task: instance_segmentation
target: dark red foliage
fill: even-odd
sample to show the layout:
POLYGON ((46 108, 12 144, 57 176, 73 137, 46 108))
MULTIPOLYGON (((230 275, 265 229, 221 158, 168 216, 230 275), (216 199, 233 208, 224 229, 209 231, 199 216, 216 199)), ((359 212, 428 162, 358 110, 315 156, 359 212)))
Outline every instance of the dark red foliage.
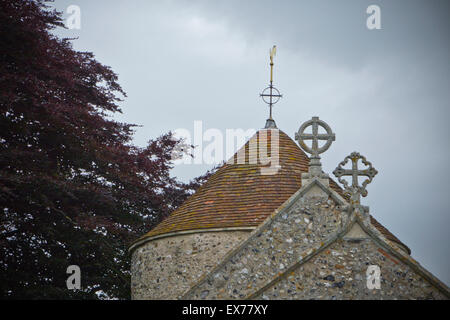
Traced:
POLYGON ((70 41, 57 38, 48 31, 63 24, 59 13, 51 10, 41 1, 0 0, 0 211, 0 296, 14 298, 97 298, 96 292, 103 292, 110 297, 127 298, 129 294, 129 258, 126 250, 129 242, 150 229, 153 223, 166 216, 186 198, 200 184, 201 179, 186 185, 178 182, 169 176, 171 153, 176 143, 169 133, 149 142, 147 148, 139 148, 131 144, 133 125, 113 121, 110 115, 121 110, 118 104, 125 94, 117 82, 117 75, 108 67, 96 61, 92 53, 74 51, 70 41), (66 267, 72 264, 80 265, 83 290, 74 292, 66 289, 66 267))

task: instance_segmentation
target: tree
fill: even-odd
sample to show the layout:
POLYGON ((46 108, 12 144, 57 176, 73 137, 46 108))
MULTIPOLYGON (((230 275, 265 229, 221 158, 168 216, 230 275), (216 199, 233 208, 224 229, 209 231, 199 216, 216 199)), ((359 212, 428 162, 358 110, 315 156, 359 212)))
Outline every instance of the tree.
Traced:
POLYGON ((42 1, 10 0, 0 2, 0 211, 0 295, 5 298, 75 298, 86 299, 102 297, 129 298, 129 260, 127 248, 131 241, 148 230, 155 223, 165 217, 200 185, 202 177, 188 184, 184 184, 170 177, 171 153, 178 142, 169 133, 149 142, 144 149, 132 145, 133 125, 114 121, 110 115, 121 111, 119 105, 125 94, 117 81, 119 77, 109 68, 96 61, 92 53, 74 51, 70 39, 60 39, 49 32, 54 28, 63 27, 61 13, 51 9, 42 1), (72 291, 66 289, 66 268, 70 265, 80 265, 82 290, 72 291))

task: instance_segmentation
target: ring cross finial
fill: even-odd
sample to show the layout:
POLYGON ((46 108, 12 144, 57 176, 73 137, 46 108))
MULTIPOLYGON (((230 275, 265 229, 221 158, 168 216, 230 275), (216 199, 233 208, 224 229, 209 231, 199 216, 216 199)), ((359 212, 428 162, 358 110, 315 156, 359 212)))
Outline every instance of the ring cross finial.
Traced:
POLYGON ((309 120, 302 124, 295 136, 303 150, 311 154, 313 158, 318 158, 320 153, 325 152, 330 147, 332 142, 335 141, 335 135, 332 131, 330 127, 323 121, 318 118, 320 117, 314 117, 310 120, 309 120), (318 141, 320 140, 326 140, 326 144, 319 148, 318 141), (312 133, 310 134, 304 132, 308 126, 312 126, 312 133), (324 134, 319 134, 319 127, 323 127, 327 132, 324 134), (306 145, 305 140, 312 140, 312 144, 311 148, 306 145))
POLYGON ((323 175, 322 172, 319 154, 323 153, 330 147, 332 142, 335 141, 335 135, 332 131, 328 124, 321 120, 317 117, 313 117, 312 119, 305 122, 301 125, 298 131, 295 135, 295 138, 298 142, 302 149, 306 152, 311 154, 310 160, 309 173, 311 177, 315 176, 315 177, 323 175), (310 125, 312 128, 312 133, 305 133, 305 131, 310 125), (310 147, 304 142, 307 140, 312 140, 312 146, 310 147), (323 146, 319 147, 319 140, 325 140, 326 142, 323 146), (326 133, 319 133, 319 126, 325 129, 326 133))

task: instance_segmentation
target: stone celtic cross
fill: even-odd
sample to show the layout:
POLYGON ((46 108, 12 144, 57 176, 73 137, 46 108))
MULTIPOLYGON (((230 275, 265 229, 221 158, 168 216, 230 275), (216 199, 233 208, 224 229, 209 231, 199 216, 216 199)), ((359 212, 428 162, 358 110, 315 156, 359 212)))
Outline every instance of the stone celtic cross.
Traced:
POLYGON ((318 176, 322 174, 320 159, 319 153, 320 154, 326 151, 330 147, 332 142, 335 141, 335 135, 332 131, 328 124, 321 120, 317 117, 313 117, 312 119, 305 122, 301 125, 298 131, 295 135, 295 138, 298 142, 302 149, 306 152, 311 154, 310 161, 310 165, 309 172, 311 176, 318 176), (312 125, 312 133, 305 133, 305 129, 312 125), (312 146, 310 147, 306 145, 305 140, 312 140, 312 146), (326 133, 322 134, 319 133, 319 126, 325 129, 326 133), (323 146, 319 147, 319 140, 325 140, 326 142, 323 146))
POLYGON ((357 152, 353 152, 343 160, 333 172, 333 173, 338 179, 338 181, 344 185, 345 192, 351 196, 351 204, 360 204, 360 196, 367 196, 366 186, 371 182, 374 177, 378 172, 366 158, 357 152), (350 187, 347 181, 341 178, 345 176, 352 176, 352 184, 350 187), (352 169, 345 169, 343 168, 350 159, 352 162, 352 169), (362 170, 358 168, 358 163, 359 159, 365 166, 366 164, 367 168, 362 170), (368 178, 363 181, 361 186, 359 185, 358 178, 360 176, 364 176, 368 178))

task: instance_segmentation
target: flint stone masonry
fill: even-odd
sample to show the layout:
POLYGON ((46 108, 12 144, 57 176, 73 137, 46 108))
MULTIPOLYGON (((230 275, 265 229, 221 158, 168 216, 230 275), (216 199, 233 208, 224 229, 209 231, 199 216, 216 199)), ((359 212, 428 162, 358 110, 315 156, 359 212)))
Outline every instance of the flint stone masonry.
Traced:
POLYGON ((389 254, 374 242, 370 237, 358 242, 339 240, 299 267, 279 282, 274 284, 254 298, 259 299, 329 299, 333 300, 350 299, 448 299, 442 293, 408 266, 389 254), (378 265, 381 270, 381 289, 368 289, 366 272, 369 265, 378 265))
POLYGON ((248 237, 250 231, 223 231, 219 232, 209 232, 188 234, 162 238, 147 242, 135 249, 132 254, 131 265, 131 289, 132 299, 175 299, 185 292, 199 279, 202 274, 208 271, 231 249, 248 237))
POLYGON ((196 233, 163 238, 146 242, 135 249, 132 255, 132 299, 336 299, 448 299, 450 295, 448 288, 425 270, 400 247, 385 238, 381 232, 372 225, 367 215, 347 210, 345 201, 321 182, 314 182, 301 189, 288 200, 251 234, 247 231, 231 231, 196 233), (381 268, 381 289, 367 289, 366 270, 371 264, 381 268))
POLYGON ((280 211, 253 236, 230 257, 226 257, 223 263, 208 276, 201 279, 199 283, 182 298, 189 299, 241 299, 248 296, 285 270, 289 266, 300 259, 312 247, 321 245, 342 226, 346 217, 346 212, 342 212, 334 200, 323 192, 317 189, 310 189, 309 196, 298 199, 290 207, 280 211))

